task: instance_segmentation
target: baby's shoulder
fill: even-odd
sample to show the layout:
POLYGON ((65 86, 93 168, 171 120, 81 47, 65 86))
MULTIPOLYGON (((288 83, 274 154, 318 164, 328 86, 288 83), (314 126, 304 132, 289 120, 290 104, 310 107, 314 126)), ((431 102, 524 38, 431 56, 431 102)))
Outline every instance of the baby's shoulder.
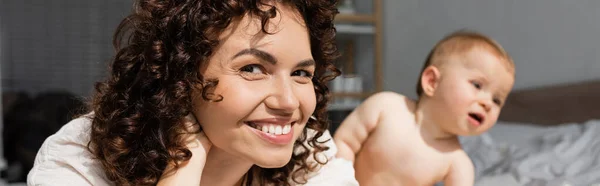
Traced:
POLYGON ((457 177, 466 178, 469 180, 474 179, 468 177, 473 177, 474 173, 474 166, 472 161, 469 157, 464 150, 460 149, 453 153, 453 157, 451 159, 450 166, 451 168, 447 174, 454 175, 460 175, 457 177))
POLYGON ((369 100, 383 103, 392 101, 393 102, 404 102, 407 97, 401 94, 395 92, 389 91, 383 91, 374 94, 368 97, 370 98, 366 99, 369 100))
POLYGON ((416 106, 416 102, 403 95, 394 92, 384 91, 385 92, 380 92, 373 95, 366 100, 363 107, 359 109, 359 113, 368 113, 377 114, 378 122, 379 134, 384 135, 403 136, 402 139, 414 138, 418 138, 418 133, 415 129, 415 117, 414 113, 416 106))
POLYGON ((365 100, 364 105, 371 107, 375 107, 396 112, 409 112, 413 111, 416 106, 416 102, 413 100, 401 94, 394 92, 388 91, 385 91, 374 94, 365 100))
POLYGON ((472 163, 470 158, 466 152, 461 148, 460 147, 452 153, 450 154, 451 156, 452 157, 448 160, 451 160, 451 163, 454 164, 471 165, 472 167, 472 163))

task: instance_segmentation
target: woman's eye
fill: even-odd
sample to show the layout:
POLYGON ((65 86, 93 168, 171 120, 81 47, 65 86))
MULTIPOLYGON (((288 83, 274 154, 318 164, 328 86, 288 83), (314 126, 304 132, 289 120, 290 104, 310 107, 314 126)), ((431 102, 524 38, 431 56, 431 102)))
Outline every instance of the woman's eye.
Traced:
POLYGON ((292 76, 298 76, 312 78, 312 74, 309 72, 305 70, 297 70, 298 71, 294 71, 292 74, 292 76))
POLYGON ((247 65, 241 68, 240 71, 250 73, 262 73, 260 74, 264 73, 260 66, 256 64, 251 64, 253 65, 247 65))
POLYGON ((477 82, 472 82, 472 85, 477 89, 481 89, 481 84, 477 82))

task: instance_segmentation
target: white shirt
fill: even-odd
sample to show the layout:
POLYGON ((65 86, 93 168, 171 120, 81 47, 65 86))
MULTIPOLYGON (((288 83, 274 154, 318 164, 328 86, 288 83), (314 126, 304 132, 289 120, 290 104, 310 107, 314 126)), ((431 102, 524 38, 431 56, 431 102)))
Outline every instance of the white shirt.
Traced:
MULTIPOLYGON (((88 118, 82 117, 73 120, 64 126, 55 134, 47 138, 38 152, 33 167, 28 175, 27 182, 28 186, 46 185, 75 186, 83 186, 87 185, 100 186, 114 185, 106 177, 101 163, 94 158, 93 154, 88 150, 87 145, 90 140, 91 121, 88 118)), ((329 159, 328 163, 321 167, 320 170, 308 176, 306 186, 357 186, 358 184, 354 176, 354 169, 351 162, 343 159, 335 158, 337 149, 332 139, 325 143, 330 149, 320 154, 329 159)), ((331 139, 329 131, 326 131, 320 139, 331 139)), ((312 157, 308 159, 314 161, 312 157)))

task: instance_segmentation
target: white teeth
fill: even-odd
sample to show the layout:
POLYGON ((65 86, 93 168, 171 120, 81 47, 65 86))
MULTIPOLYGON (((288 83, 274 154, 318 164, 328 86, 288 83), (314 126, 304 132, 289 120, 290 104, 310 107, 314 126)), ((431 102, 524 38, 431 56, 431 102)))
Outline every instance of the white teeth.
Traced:
POLYGON ((289 125, 286 125, 283 127, 282 134, 288 134, 291 130, 291 125, 287 124, 289 125))
POLYGON ((261 125, 258 124, 254 126, 256 129, 261 131, 265 133, 268 133, 274 135, 283 135, 287 134, 291 132, 291 124, 283 125, 284 126, 280 125, 267 124, 261 125))
POLYGON ((261 127, 261 131, 265 133, 268 133, 268 129, 269 131, 268 127, 264 126, 259 126, 261 127))
POLYGON ((268 125, 269 131, 268 129, 268 133, 275 134, 275 125, 268 125))

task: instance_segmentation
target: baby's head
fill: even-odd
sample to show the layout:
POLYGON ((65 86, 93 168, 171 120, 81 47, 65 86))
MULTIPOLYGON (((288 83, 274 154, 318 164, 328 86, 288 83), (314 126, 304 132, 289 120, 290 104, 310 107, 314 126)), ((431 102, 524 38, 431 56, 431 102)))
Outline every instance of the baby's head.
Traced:
POLYGON ((511 58, 502 47, 493 40, 484 35, 478 33, 465 31, 458 31, 447 36, 435 45, 429 54, 421 73, 417 86, 417 93, 419 97, 419 107, 423 107, 423 119, 433 122, 440 126, 443 130, 456 135, 476 135, 485 132, 495 124, 505 100, 513 87, 515 70, 514 64, 511 58))

